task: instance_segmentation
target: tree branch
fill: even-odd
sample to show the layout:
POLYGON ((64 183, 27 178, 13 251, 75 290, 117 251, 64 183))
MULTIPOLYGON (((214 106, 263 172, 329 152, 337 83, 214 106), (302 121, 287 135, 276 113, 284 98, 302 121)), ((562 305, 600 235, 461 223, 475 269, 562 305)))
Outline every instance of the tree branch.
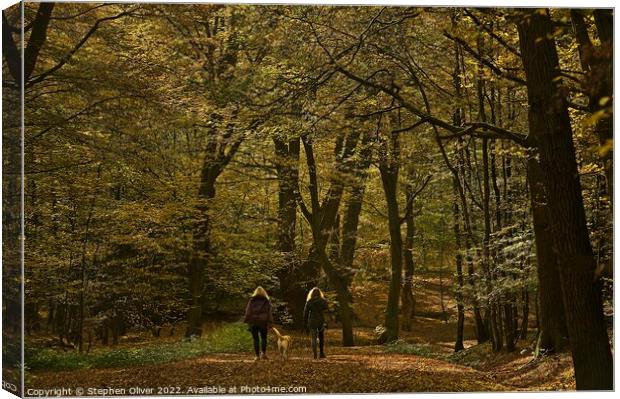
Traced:
POLYGON ((18 88, 21 87, 21 62, 20 54, 12 35, 10 25, 4 11, 2 11, 2 47, 5 60, 6 59, 10 75, 12 76, 18 88))
MULTIPOLYGON (((114 16, 98 19, 88 32, 81 39, 57 64, 46 71, 36 76, 27 82, 26 86, 31 86, 43 80, 48 76, 63 67, 72 57, 86 42, 98 29, 101 23, 108 21, 115 20, 128 15, 136 8, 121 13, 114 16)), ((42 4, 48 4, 47 2, 42 4)), ((33 32, 34 34, 34 27, 33 32)))
POLYGON ((405 208, 407 210, 404 216, 401 218, 399 223, 402 225, 411 214, 412 214, 413 210, 413 203, 416 198, 426 187, 432 178, 432 174, 426 177, 426 178, 419 189, 409 197, 408 201, 405 208))
POLYGON ((525 80, 509 74, 493 63, 489 60, 485 58, 475 50, 464 40, 456 37, 452 35, 445 30, 443 33, 445 37, 459 44, 471 55, 490 69, 494 73, 498 76, 512 81, 524 86, 527 84, 525 80))
POLYGON ((421 121, 409 127, 403 129, 409 130, 420 123, 427 122, 453 133, 453 135, 445 136, 440 136, 440 138, 445 139, 464 136, 469 134, 473 134, 477 129, 483 128, 489 131, 483 134, 479 132, 477 134, 481 136, 486 135, 491 138, 509 139, 522 146, 528 146, 528 140, 527 136, 504 129, 487 123, 477 122, 466 124, 467 128, 458 127, 428 114, 420 110, 413 106, 407 101, 396 91, 360 77, 345 69, 335 64, 336 70, 348 77, 365 85, 379 90, 391 96, 402 104, 404 108, 421 118, 421 121))
POLYGON ((476 25, 480 27, 510 52, 517 56, 517 57, 521 58, 520 52, 514 47, 509 44, 503 39, 489 28, 489 27, 484 24, 470 11, 466 8, 464 8, 463 11, 476 25))
MULTIPOLYGON (((373 73, 370 77, 364 78, 357 75, 339 64, 337 60, 321 41, 319 35, 311 25, 315 39, 320 47, 329 59, 329 63, 334 66, 334 70, 355 81, 365 86, 374 88, 390 96, 397 101, 406 109, 421 119, 421 121, 405 129, 408 130, 419 125, 419 123, 427 122, 435 126, 440 127, 455 134, 448 136, 442 136, 438 135, 438 139, 442 139, 462 136, 475 133, 480 136, 485 136, 493 138, 508 139, 524 147, 528 147, 528 136, 510 131, 487 123, 478 122, 466 124, 468 127, 464 129, 459 126, 455 126, 441 119, 434 117, 427 112, 423 112, 401 96, 397 88, 387 87, 370 79, 378 73, 373 73), (486 132, 477 132, 478 129, 486 129, 486 132)), ((444 32, 445 35, 473 52, 482 62, 486 61, 466 43, 461 39, 452 37, 449 33, 444 32)), ((489 67, 493 68, 504 77, 524 85, 525 81, 519 78, 507 76, 503 71, 491 63, 489 67)))
POLYGON ((46 39, 47 31, 52 12, 55 4, 53 3, 40 3, 36 16, 33 22, 32 30, 24 54, 24 70, 23 72, 24 80, 26 83, 34 70, 39 53, 46 39))

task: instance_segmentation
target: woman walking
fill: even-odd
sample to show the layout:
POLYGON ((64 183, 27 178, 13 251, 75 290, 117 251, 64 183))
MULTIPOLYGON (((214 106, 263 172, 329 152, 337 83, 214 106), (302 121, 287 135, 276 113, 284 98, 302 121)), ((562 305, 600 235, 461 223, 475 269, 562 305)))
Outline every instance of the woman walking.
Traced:
POLYGON ((325 358, 324 347, 324 341, 325 321, 324 312, 328 309, 328 305, 321 290, 317 287, 313 287, 308 294, 306 303, 304 309, 304 325, 307 331, 309 331, 311 335, 311 342, 314 358, 317 359, 317 337, 320 352, 318 357, 325 358))
POLYGON ((244 321, 249 325, 248 330, 252 333, 255 356, 254 360, 267 359, 266 355, 267 343, 267 337, 268 329, 272 327, 273 323, 272 307, 267 292, 259 285, 255 290, 246 307, 244 321), (259 336, 260 338, 260 346, 259 343, 259 336))

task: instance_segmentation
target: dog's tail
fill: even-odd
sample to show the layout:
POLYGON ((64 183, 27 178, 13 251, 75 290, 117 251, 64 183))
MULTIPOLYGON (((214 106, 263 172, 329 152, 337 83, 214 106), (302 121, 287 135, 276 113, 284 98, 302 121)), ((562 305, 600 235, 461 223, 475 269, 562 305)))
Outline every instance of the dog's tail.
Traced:
POLYGON ((272 329, 278 338, 282 339, 282 336, 278 330, 274 327, 272 327, 272 329))

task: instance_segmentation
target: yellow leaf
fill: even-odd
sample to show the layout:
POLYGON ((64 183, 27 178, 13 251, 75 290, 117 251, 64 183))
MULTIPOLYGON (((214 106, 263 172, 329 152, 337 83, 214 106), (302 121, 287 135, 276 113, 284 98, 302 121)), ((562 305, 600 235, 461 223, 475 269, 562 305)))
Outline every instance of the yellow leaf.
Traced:
POLYGON ((611 99, 610 97, 606 96, 607 97, 602 97, 599 101, 599 105, 602 106, 606 106, 604 105, 608 104, 611 99))
POLYGON ((599 147, 599 154, 601 157, 605 157, 612 149, 613 151, 613 139, 607 139, 606 142, 599 147))
POLYGON ((585 118, 583 122, 585 126, 592 126, 596 124, 599 120, 603 119, 606 115, 606 110, 599 110, 591 115, 590 117, 586 118, 585 118))

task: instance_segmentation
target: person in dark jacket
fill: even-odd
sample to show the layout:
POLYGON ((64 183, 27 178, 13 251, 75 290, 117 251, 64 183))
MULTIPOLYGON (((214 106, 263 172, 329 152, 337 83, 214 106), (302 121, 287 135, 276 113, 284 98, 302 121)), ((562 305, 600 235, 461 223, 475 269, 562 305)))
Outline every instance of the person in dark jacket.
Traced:
POLYGON ((324 347, 324 342, 325 320, 324 312, 328 309, 328 305, 321 290, 317 287, 314 287, 308 294, 306 303, 304 309, 304 325, 307 332, 309 331, 311 335, 311 342, 314 358, 317 359, 317 338, 320 351, 319 356, 321 358, 325 358, 324 347))
POLYGON ((273 326, 273 321, 272 307, 267 293, 263 287, 259 286, 255 290, 246 307, 244 320, 249 326, 248 330, 252 333, 255 355, 254 360, 267 359, 266 355, 267 343, 267 334, 269 329, 273 326), (259 350, 259 335, 260 337, 260 353, 259 350))

